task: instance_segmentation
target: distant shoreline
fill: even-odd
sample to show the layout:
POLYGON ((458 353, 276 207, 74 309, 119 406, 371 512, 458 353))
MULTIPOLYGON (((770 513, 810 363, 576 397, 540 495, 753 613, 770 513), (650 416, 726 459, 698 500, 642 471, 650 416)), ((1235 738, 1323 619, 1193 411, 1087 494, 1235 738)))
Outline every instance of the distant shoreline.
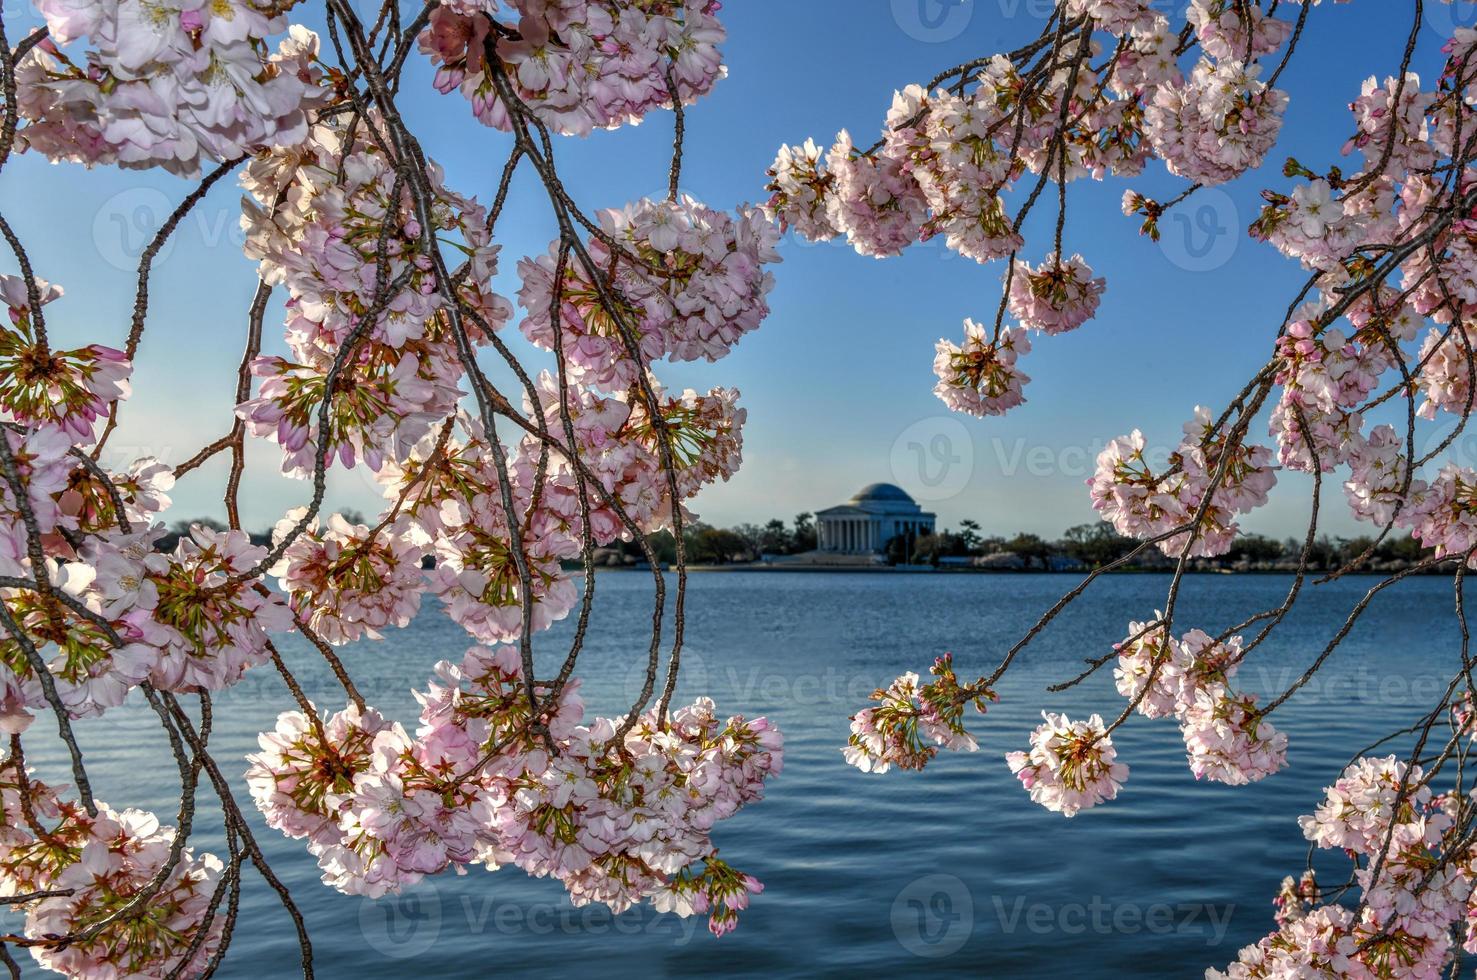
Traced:
MULTIPOLYGON (((694 573, 783 572, 862 574, 927 574, 1017 576, 1023 575, 1082 576, 1092 573, 1093 569, 1002 569, 998 568, 891 566, 761 563, 734 563, 718 565, 687 565, 685 571, 694 573)), ((1296 569, 1261 568, 1249 569, 1191 567, 1185 568, 1185 574, 1202 575, 1251 576, 1272 575, 1291 576, 1296 574, 1296 569)), ((1111 575, 1173 575, 1174 567, 1134 567, 1111 570, 1105 573, 1111 575)), ((652 569, 647 565, 596 565, 596 572, 639 572, 649 574, 652 569)), ((1363 569, 1347 572, 1344 576, 1387 576, 1396 570, 1363 569)), ((1444 563, 1414 574, 1449 574, 1444 563)), ((1305 570, 1307 576, 1324 575, 1334 569, 1310 568, 1305 570)), ((567 569, 582 572, 583 567, 576 564, 567 569)), ((674 571, 676 566, 664 566, 664 571, 674 571)))

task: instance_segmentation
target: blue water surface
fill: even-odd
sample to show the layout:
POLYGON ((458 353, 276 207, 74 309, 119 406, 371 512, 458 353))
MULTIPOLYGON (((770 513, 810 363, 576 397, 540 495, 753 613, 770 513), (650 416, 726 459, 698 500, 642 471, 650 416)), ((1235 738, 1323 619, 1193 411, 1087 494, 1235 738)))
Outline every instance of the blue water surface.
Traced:
MULTIPOLYGON (((1308 850, 1295 823, 1359 747, 1414 721, 1452 677, 1460 642, 1449 579, 1415 577, 1378 596, 1319 677, 1273 716, 1290 737, 1289 769, 1252 787, 1232 788, 1193 779, 1175 725, 1135 718, 1114 739, 1132 774, 1117 801, 1068 820, 1032 805, 1003 762, 1003 753, 1022 748, 1042 709, 1115 717, 1124 706, 1108 671, 1061 695, 1045 692, 1163 605, 1168 576, 1120 575, 1101 579, 1018 658, 987 717, 973 720, 981 751, 944 755, 922 773, 861 774, 841 761, 848 719, 874 687, 953 650, 962 676, 989 673, 1007 648, 1076 580, 1064 575, 864 574, 765 571, 690 576, 683 694, 712 696, 723 713, 770 716, 785 733, 785 767, 763 800, 720 826, 714 836, 724 858, 766 883, 736 933, 715 941, 701 923, 636 909, 615 917, 602 907, 573 908, 556 882, 530 879, 516 869, 442 876, 380 902, 343 896, 319 884, 315 863, 300 845, 265 827, 239 785, 266 855, 303 910, 314 944, 317 976, 328 978, 637 975, 853 976, 891 973, 1018 977, 1185 977, 1225 964, 1271 928, 1271 900, 1283 875, 1300 872, 1308 850)), ((172 823, 178 776, 153 713, 131 705, 78 726, 97 794, 111 805, 150 808, 172 823)), ((651 613, 651 575, 617 571, 597 578, 595 618, 579 671, 589 712, 619 714, 639 689, 651 613)), ((467 637, 431 601, 412 627, 344 651, 368 699, 388 715, 414 723, 413 687, 422 686, 436 660, 459 658, 467 637)), ((1304 590, 1296 610, 1243 667, 1239 686, 1264 695, 1282 690, 1309 664, 1375 580, 1355 577, 1304 590)), ((273 893, 248 871, 240 921, 222 977, 279 977, 299 972, 295 932, 273 893)), ((218 700, 211 750, 232 778, 289 698, 273 671, 263 667, 218 700)), ((1282 600, 1289 577, 1200 575, 1184 581, 1176 625, 1218 631, 1282 600)), ((292 636, 281 647, 310 696, 324 706, 343 699, 313 650, 292 636)), ((51 783, 67 781, 67 770, 42 718, 27 737, 31 761, 51 783)), ((224 852, 206 789, 196 847, 224 852)), ((567 621, 537 642, 550 663, 562 657, 567 621)))

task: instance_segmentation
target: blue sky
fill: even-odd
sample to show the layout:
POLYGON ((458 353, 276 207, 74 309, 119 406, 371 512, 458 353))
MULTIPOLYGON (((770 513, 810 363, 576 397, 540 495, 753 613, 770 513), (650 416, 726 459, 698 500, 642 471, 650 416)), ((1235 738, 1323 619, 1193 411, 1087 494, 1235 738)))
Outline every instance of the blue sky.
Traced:
MULTIPOLYGON (((1066 239, 1109 283, 1098 317, 1073 335, 1040 339, 1026 360, 1028 403, 1003 418, 978 420, 952 415, 931 395, 933 345, 940 336, 957 338, 963 317, 992 317, 1003 267, 962 259, 935 241, 883 262, 858 256, 842 243, 814 245, 786 237, 768 321, 718 364, 661 365, 658 373, 670 387, 738 386, 749 413, 743 470, 730 482, 703 492, 694 509, 720 526, 792 515, 838 503, 866 483, 884 479, 910 490, 949 527, 970 516, 994 533, 1021 529, 1049 535, 1093 517, 1083 483, 1103 442, 1138 426, 1153 444, 1171 445, 1197 402, 1220 408, 1262 362, 1301 274, 1295 266, 1244 235, 1264 186, 1284 188, 1280 162, 1290 153, 1318 170, 1335 162, 1351 127, 1346 107, 1367 75, 1394 73, 1409 25, 1406 6, 1366 2, 1313 8, 1308 38, 1280 83, 1292 96, 1280 147, 1265 170, 1198 198, 1153 244, 1118 209, 1125 187, 1168 198, 1182 186, 1154 163, 1140 180, 1075 183, 1066 239)), ((683 189, 721 209, 763 198, 764 171, 781 142, 828 141, 844 126, 864 145, 878 133, 893 90, 969 58, 1015 46, 1038 33, 1047 0, 733 0, 724 7, 729 77, 690 111, 683 189)), ((129 402, 107 462, 146 453, 177 463, 226 431, 254 273, 240 251, 238 187, 224 180, 185 222, 153 275, 151 311, 129 402)), ((68 295, 47 311, 58 342, 122 344, 132 308, 135 257, 190 184, 164 174, 84 170, 26 155, 12 161, 0 189, 0 206, 26 241, 38 274, 63 284, 68 295)), ((642 126, 560 142, 556 153, 568 187, 589 212, 664 192, 672 117, 656 112, 642 126)), ((455 189, 488 200, 507 154, 508 137, 475 123, 461 97, 436 95, 425 60, 412 56, 401 105, 455 189)), ((512 295, 516 259, 544 251, 555 231, 539 187, 524 178, 498 228, 504 259, 498 291, 512 295)), ((242 500, 247 526, 263 527, 308 497, 308 485, 279 478, 276 446, 256 443, 242 500)), ((1306 481, 1285 474, 1272 503, 1245 522, 1252 531, 1291 534, 1306 521, 1306 481)), ((1477 21, 1477 5, 1430 3, 1415 66, 1429 80, 1439 69, 1443 28, 1477 21)), ((171 518, 220 514, 223 459, 182 480, 171 518)), ((334 471, 329 505, 372 509, 377 499, 366 477, 334 471)), ((1026 258, 1037 260, 1050 235, 1028 225, 1026 258)), ((506 337, 535 367, 546 362, 510 328, 506 337)), ((269 351, 281 348, 276 308, 269 315, 269 351)), ((6 19, 27 28, 39 21, 28 7, 6 19)), ((1329 530, 1352 531, 1340 512, 1329 530)))

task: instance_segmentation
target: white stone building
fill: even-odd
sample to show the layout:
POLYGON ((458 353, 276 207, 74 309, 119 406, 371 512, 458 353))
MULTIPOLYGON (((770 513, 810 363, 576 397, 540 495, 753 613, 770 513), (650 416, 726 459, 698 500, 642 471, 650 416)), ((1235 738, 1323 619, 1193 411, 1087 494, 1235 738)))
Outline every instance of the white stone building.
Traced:
POLYGON ((901 488, 887 483, 874 483, 862 489, 846 504, 818 511, 815 516, 818 536, 818 549, 823 552, 862 554, 884 552, 892 538, 908 535, 933 534, 935 527, 935 515, 921 510, 920 506, 901 488))

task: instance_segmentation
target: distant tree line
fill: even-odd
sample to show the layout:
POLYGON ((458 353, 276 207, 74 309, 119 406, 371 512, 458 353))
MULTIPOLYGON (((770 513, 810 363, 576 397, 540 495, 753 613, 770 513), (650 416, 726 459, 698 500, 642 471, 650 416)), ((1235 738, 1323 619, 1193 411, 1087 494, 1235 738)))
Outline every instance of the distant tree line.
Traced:
MULTIPOLYGON (((1106 523, 1086 523, 1070 527, 1054 542, 1032 533, 1019 533, 1010 537, 981 535, 979 523, 965 518, 955 531, 945 530, 907 542, 896 538, 889 547, 888 560, 897 562, 904 547, 908 548, 912 564, 939 564, 939 559, 1009 555, 1020 559, 1024 568, 1050 568, 1053 559, 1065 558, 1092 569, 1121 559, 1140 545, 1135 539, 1122 536, 1106 523)), ((1324 535, 1316 539, 1309 550, 1308 564, 1311 569, 1330 570, 1358 560, 1355 567, 1361 570, 1388 570, 1417 562, 1431 554, 1408 536, 1391 537, 1379 542, 1367 535, 1349 538, 1324 535)), ((1291 537, 1280 540, 1253 532, 1240 535, 1229 552, 1214 559, 1194 559, 1193 567, 1238 570, 1290 570, 1297 566, 1305 542, 1291 537)), ((1129 567, 1161 568, 1175 561, 1151 547, 1136 557, 1129 567)))
MULTIPOLYGON (((956 529, 893 538, 884 553, 890 565, 972 565, 972 559, 1009 557, 1018 560, 1006 566, 1032 570, 1072 567, 1096 568, 1113 562, 1132 552, 1139 542, 1116 533, 1108 523, 1087 523, 1070 527, 1055 541, 1028 532, 1007 536, 984 534, 978 521, 964 518, 956 529)), ((803 511, 789 523, 777 518, 760 525, 749 523, 722 529, 696 520, 683 527, 687 562, 694 565, 748 564, 770 557, 796 556, 817 550, 815 515, 803 511)), ((1349 538, 1324 535, 1316 539, 1309 552, 1308 568, 1321 571, 1339 568, 1358 559, 1356 570, 1395 571, 1431 555, 1408 535, 1379 540, 1366 536, 1349 538)), ((1297 568, 1304 542, 1293 538, 1279 540, 1253 532, 1240 535, 1229 552, 1214 559, 1194 559, 1192 568, 1249 571, 1285 571, 1297 568)), ((620 566, 645 563, 643 548, 633 541, 599 550, 597 565, 620 566)), ((659 562, 670 565, 676 561, 675 539, 668 530, 648 535, 647 541, 659 562)), ((223 530, 221 522, 205 518, 175 522, 157 546, 170 552, 192 523, 223 530)), ((1165 568, 1174 561, 1150 547, 1125 568, 1165 568)), ((251 534, 254 543, 270 544, 270 531, 251 534)), ((352 523, 366 523, 362 515, 350 510, 344 515, 352 523)))
MULTIPOLYGON (((957 529, 893 538, 884 554, 890 564, 934 565, 970 565, 970 559, 1006 556, 1017 560, 1019 568, 1036 570, 1066 567, 1098 568, 1131 553, 1139 542, 1118 534, 1107 523, 1085 523, 1068 528, 1056 541, 1029 532, 1006 536, 984 534, 977 520, 963 519, 957 529)), ((726 529, 696 522, 683 529, 687 557, 690 564, 711 565, 750 563, 768 557, 793 556, 816 550, 814 515, 801 512, 790 525, 777 518, 760 525, 749 523, 726 529)), ((1308 555, 1308 568, 1329 571, 1359 559, 1355 568, 1368 571, 1399 569, 1429 556, 1430 552, 1405 535, 1379 541, 1367 536, 1349 538, 1324 535, 1315 540, 1308 555)), ((1229 552, 1214 559, 1194 559, 1192 568, 1250 571, 1287 571, 1297 567, 1304 542, 1295 538, 1279 539, 1248 532, 1240 536, 1229 552)), ((1175 561, 1150 547, 1124 567, 1140 569, 1166 568, 1175 561)), ((667 564, 676 560, 673 535, 664 531, 647 538, 659 560, 667 564)), ((607 564, 626 564, 645 561, 641 549, 632 541, 605 555, 607 564)))
MULTIPOLYGON (((761 526, 749 523, 732 528, 717 528, 702 522, 691 522, 684 527, 684 541, 687 560, 690 564, 713 565, 754 562, 766 556, 790 556, 816 550, 817 540, 813 514, 807 512, 796 515, 792 526, 776 518, 761 526)), ((621 542, 618 547, 603 550, 606 564, 624 564, 646 561, 640 546, 634 542, 621 542)), ((660 562, 668 565, 676 560, 675 538, 668 530, 648 535, 647 541, 660 562)))

